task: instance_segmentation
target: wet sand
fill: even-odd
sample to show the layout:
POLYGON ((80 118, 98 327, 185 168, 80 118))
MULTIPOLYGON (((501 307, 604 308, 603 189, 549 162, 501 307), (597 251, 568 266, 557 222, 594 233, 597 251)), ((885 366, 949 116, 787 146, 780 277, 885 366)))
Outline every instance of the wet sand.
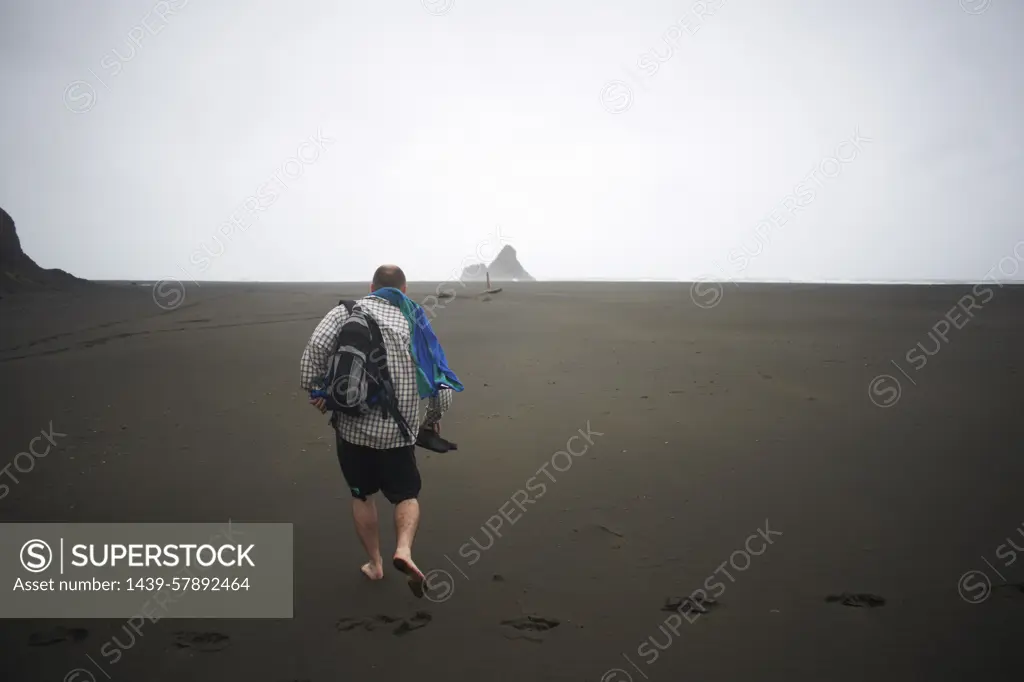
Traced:
MULTIPOLYGON (((366 583, 330 429, 297 388, 299 356, 316 322, 340 297, 362 293, 364 285, 204 284, 171 311, 156 306, 150 287, 102 285, 78 292, 5 296, 0 302, 0 378, 5 394, 0 469, 49 423, 66 437, 0 500, 0 522, 285 522, 295 524, 295 617, 273 621, 162 619, 128 635, 123 620, 0 621, 3 679, 62 680, 79 667, 101 680, 269 681, 361 679, 480 680, 926 680, 1017 679, 1024 611, 1024 553, 1007 548, 1009 539, 1024 548, 1024 399, 1024 289, 994 286, 990 296, 964 287, 729 285, 697 306, 684 284, 502 284, 504 291, 483 302, 471 284, 436 311, 435 327, 465 387, 443 425, 460 450, 443 455, 420 451, 423 517, 414 552, 421 569, 433 571, 428 598, 416 601, 393 569, 380 584, 366 583), (212 631, 229 637, 226 647, 209 652, 175 646, 175 631, 212 631), (85 629, 49 646, 30 646, 31 635, 58 627, 85 629), (826 598, 844 593, 877 595, 885 604, 857 607, 826 598), (718 599, 699 608, 671 606, 701 587, 718 599), (99 652, 114 636, 124 650, 115 664, 99 652), (970 293, 976 305, 967 311, 940 320, 970 293)), ((393 550, 390 508, 381 501, 384 549, 393 550)), ((414 283, 409 295, 422 302, 435 286, 414 283)))

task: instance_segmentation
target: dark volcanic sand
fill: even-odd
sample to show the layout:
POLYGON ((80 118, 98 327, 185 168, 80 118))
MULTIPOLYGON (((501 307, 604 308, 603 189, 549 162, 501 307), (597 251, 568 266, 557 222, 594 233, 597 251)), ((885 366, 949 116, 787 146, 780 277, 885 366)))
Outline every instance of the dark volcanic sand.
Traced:
MULTIPOLYGON (((422 569, 447 570, 455 593, 442 603, 414 599, 395 571, 371 586, 358 573, 361 557, 329 429, 296 387, 300 353, 314 325, 341 295, 360 293, 363 285, 190 285, 184 305, 168 313, 155 306, 149 287, 109 286, 78 293, 24 295, 0 300, 0 379, 5 395, 2 468, 49 422, 67 437, 0 501, 0 521, 163 522, 277 521, 295 523, 295 618, 276 621, 201 620, 149 623, 115 665, 99 653, 114 634, 127 644, 122 620, 0 621, 3 680, 59 680, 79 666, 119 681, 460 680, 599 680, 662 680, 1019 680, 1024 590, 998 587, 984 603, 970 604, 958 594, 958 580, 969 570, 985 570, 995 583, 1024 583, 1024 552, 1009 566, 996 552, 1011 537, 1024 547, 1024 424, 1021 393, 1024 362, 1024 290, 1003 287, 916 372, 905 356, 919 341, 932 350, 928 331, 966 293, 964 287, 728 286, 718 307, 702 310, 691 301, 688 284, 511 284, 487 303, 460 288, 434 322, 451 362, 467 387, 445 422, 444 435, 459 443, 458 453, 420 453, 424 514, 414 553, 422 569), (480 527, 545 465, 556 482, 538 474, 546 487, 479 557, 461 549, 473 537, 486 548, 490 541, 480 527), (673 614, 662 609, 701 586, 731 555, 742 570, 716 573, 726 589, 696 622, 658 630, 673 614), (601 436, 562 473, 551 467, 552 455, 589 422, 601 436), (902 397, 886 410, 871 404, 867 384, 880 373, 902 381, 902 397), (174 645, 178 631, 213 631, 231 638, 208 653, 174 645), (745 565, 744 544, 768 519, 773 544, 745 565), (31 647, 32 634, 67 627, 66 642, 31 647), (650 637, 667 648, 652 662, 650 637)), ((381 501, 384 551, 393 549, 390 510, 381 501)), ((434 287, 414 284, 409 294, 421 301, 434 287)))

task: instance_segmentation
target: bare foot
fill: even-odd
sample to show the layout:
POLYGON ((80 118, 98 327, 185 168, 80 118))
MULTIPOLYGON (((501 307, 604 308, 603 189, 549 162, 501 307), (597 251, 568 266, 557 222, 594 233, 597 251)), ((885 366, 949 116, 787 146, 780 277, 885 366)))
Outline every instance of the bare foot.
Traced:
POLYGON ((382 563, 368 562, 361 567, 361 572, 369 579, 374 581, 383 579, 383 570, 382 563))
POLYGON ((407 550, 402 551, 397 551, 393 559, 393 564, 396 569, 407 575, 410 589, 417 598, 422 598, 424 591, 423 587, 424 585, 425 577, 412 560, 411 555, 407 550))

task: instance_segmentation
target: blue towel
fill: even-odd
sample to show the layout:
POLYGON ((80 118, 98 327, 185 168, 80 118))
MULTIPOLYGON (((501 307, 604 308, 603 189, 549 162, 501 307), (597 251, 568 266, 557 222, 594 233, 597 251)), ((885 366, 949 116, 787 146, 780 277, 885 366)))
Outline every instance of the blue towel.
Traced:
POLYGON ((459 392, 465 389, 454 373, 448 366, 445 354, 433 330, 424 310, 398 289, 388 287, 374 291, 371 295, 381 298, 398 307, 409 322, 411 334, 411 353, 417 366, 417 385, 420 398, 435 397, 439 389, 446 388, 459 392))

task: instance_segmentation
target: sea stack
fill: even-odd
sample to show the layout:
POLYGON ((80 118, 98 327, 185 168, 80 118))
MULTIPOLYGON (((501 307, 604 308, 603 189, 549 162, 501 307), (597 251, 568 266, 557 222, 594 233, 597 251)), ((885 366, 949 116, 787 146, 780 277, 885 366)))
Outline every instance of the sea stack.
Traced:
POLYGON ((536 281, 523 267, 518 260, 516 250, 510 245, 505 245, 494 260, 483 268, 478 264, 470 266, 464 269, 460 281, 487 281, 487 289, 491 288, 491 279, 497 282, 504 281, 536 281))

